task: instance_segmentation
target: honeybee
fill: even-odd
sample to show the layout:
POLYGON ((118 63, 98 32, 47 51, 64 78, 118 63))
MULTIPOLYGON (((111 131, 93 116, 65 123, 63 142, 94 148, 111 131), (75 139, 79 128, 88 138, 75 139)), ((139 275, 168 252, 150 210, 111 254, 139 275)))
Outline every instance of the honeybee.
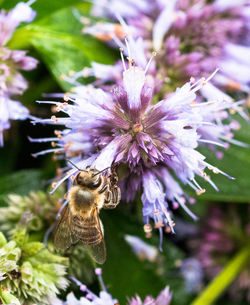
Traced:
POLYGON ((111 174, 108 176, 101 174, 106 170, 100 171, 88 167, 84 170, 80 170, 74 179, 71 187, 68 192, 68 200, 69 202, 62 212, 55 229, 54 241, 55 247, 65 250, 80 241, 89 249, 93 257, 97 263, 102 264, 106 261, 106 250, 104 238, 104 232, 102 223, 99 217, 99 212, 101 208, 111 209, 116 207, 120 200, 120 189, 117 185, 118 177, 114 168, 111 169, 111 174))

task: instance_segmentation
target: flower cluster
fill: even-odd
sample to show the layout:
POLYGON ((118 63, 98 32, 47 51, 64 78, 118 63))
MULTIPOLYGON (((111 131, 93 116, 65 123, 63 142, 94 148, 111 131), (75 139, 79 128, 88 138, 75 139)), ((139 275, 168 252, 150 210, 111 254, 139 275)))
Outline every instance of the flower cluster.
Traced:
MULTIPOLYGON (((37 60, 32 57, 26 55, 26 51, 9 49, 6 45, 18 25, 22 22, 31 22, 34 18, 36 14, 30 7, 28 3, 19 2, 15 7, 7 13, 3 10, 0 11, 0 111, 1 115, 0 122, 0 146, 3 146, 3 131, 10 127, 10 120, 23 120, 29 117, 29 112, 27 108, 23 106, 20 102, 12 100, 12 95, 19 95, 23 93, 23 91, 27 89, 27 82, 19 71, 22 70, 31 70, 35 68, 37 64, 37 60)), ((29 1, 30 4, 35 1, 29 1)))
MULTIPOLYGON (((180 206, 192 217, 196 219, 195 215, 188 208, 188 203, 194 203, 194 199, 187 197, 174 177, 176 177, 193 188, 198 195, 206 191, 198 183, 195 178, 196 174, 205 179, 217 190, 216 186, 205 172, 207 168, 215 173, 226 174, 205 161, 205 156, 198 152, 197 148, 200 143, 210 143, 224 146, 224 142, 218 138, 214 141, 203 138, 200 130, 208 126, 216 130, 220 128, 221 124, 212 123, 206 120, 217 108, 226 113, 228 108, 232 109, 233 105, 229 102, 219 102, 213 101, 201 104, 196 101, 196 92, 206 86, 211 77, 207 79, 201 79, 195 83, 189 82, 177 89, 175 93, 153 104, 152 99, 153 91, 147 81, 147 74, 131 60, 127 68, 124 61, 123 83, 111 92, 87 86, 76 87, 74 93, 65 96, 65 102, 44 102, 53 104, 56 111, 61 111, 67 115, 66 117, 58 117, 54 115, 49 119, 38 120, 34 122, 62 125, 67 128, 62 131, 55 130, 57 138, 39 139, 32 141, 51 141, 54 148, 38 153, 37 155, 53 151, 58 154, 62 153, 80 168, 90 165, 100 170, 109 167, 114 164, 124 164, 123 174, 124 178, 121 182, 123 198, 129 201, 133 200, 137 191, 143 188, 143 192, 141 197, 143 204, 143 214, 145 222, 145 231, 149 236, 151 231, 150 218, 154 219, 155 225, 161 231, 165 227, 167 232, 173 231, 174 224, 171 218, 171 207, 175 209, 180 206)), ((78 169, 72 169, 55 185, 55 189, 65 180, 76 173, 78 169)), ((212 136, 216 137, 215 131, 212 136)))
POLYGON ((29 195, 25 196, 21 196, 16 194, 9 194, 5 200, 8 205, 7 207, 0 207, 0 226, 1 230, 6 231, 9 235, 13 234, 20 224, 25 224, 26 229, 29 233, 40 232, 41 234, 45 232, 49 226, 53 223, 56 215, 61 206, 61 198, 63 195, 62 191, 57 192, 53 197, 44 192, 40 191, 37 192, 31 191, 29 195))
MULTIPOLYGON (((172 90, 177 86, 187 81, 192 77, 198 77, 202 74, 207 76, 218 67, 222 70, 214 79, 214 85, 225 88, 229 91, 240 91, 245 92, 249 91, 250 72, 249 68, 250 46, 248 37, 250 14, 249 0, 236 2, 219 0, 208 1, 204 0, 194 0, 153 1, 143 0, 137 3, 131 1, 111 0, 109 1, 94 1, 92 12, 95 16, 111 18, 115 21, 119 20, 126 35, 132 35, 137 38, 142 36, 145 40, 144 47, 145 52, 153 49, 159 52, 157 65, 165 68, 161 76, 168 79, 163 88, 172 90), (127 26, 122 22, 121 17, 126 20, 127 26)), ((83 31, 103 40, 102 32, 105 26, 90 25, 83 31)), ((109 26, 111 34, 105 36, 119 43, 120 36, 109 26)), ((209 88, 202 94, 206 97, 217 90, 211 83, 209 88)))
POLYGON ((67 259, 53 254, 46 249, 42 243, 29 241, 24 229, 21 229, 13 236, 11 241, 7 242, 2 233, 0 235, 0 267, 1 287, 4 287, 18 298, 21 304, 32 304, 35 302, 41 304, 50 304, 50 299, 55 297, 59 290, 60 289, 66 289, 68 282, 64 277, 66 272, 65 273, 67 259))
MULTIPOLYGON (((201 226, 198 234, 191 239, 190 246, 201 265, 207 278, 210 279, 214 278, 224 267, 232 256, 250 241, 249 207, 244 207, 245 211, 244 216, 239 213, 240 211, 236 207, 231 205, 225 214, 223 209, 217 206, 212 206, 209 210, 208 214, 201 226)), ((234 282, 229 290, 229 292, 234 299, 238 300, 245 298, 250 302, 250 275, 249 277, 250 269, 249 261, 247 266, 234 282)))
MULTIPOLYGON (((102 271, 99 267, 94 271, 98 277, 102 287, 102 290, 98 296, 88 289, 86 285, 82 284, 81 282, 74 278, 71 279, 79 286, 80 290, 86 293, 86 297, 81 297, 79 301, 71 291, 67 296, 66 304, 76 305, 119 305, 118 301, 115 299, 108 293, 103 281, 102 275, 102 271)), ((171 301, 172 295, 170 292, 168 285, 164 290, 162 290, 158 297, 155 300, 152 296, 147 296, 143 303, 139 296, 137 296, 128 301, 127 305, 165 305, 169 305, 171 301)), ((57 299, 53 300, 53 304, 59 305, 63 305, 65 303, 57 299)))

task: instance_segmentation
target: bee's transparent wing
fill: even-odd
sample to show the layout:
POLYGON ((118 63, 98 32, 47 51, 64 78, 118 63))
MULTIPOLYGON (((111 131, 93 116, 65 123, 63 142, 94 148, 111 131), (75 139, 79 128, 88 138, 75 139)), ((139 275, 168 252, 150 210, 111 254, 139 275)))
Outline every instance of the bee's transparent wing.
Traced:
POLYGON ((104 240, 104 238, 101 242, 95 245, 88 245, 87 247, 89 250, 91 254, 95 260, 98 264, 104 264, 104 263, 106 260, 106 248, 104 240))
POLYGON ((54 243, 55 247, 64 250, 68 249, 71 245, 76 243, 77 242, 76 237, 72 235, 71 228, 71 216, 68 204, 63 210, 61 216, 58 220, 54 233, 54 243))
POLYGON ((103 264, 106 260, 106 248, 103 233, 103 229, 102 224, 100 220, 98 211, 95 208, 92 215, 88 220, 90 223, 95 224, 93 227, 89 226, 87 232, 85 232, 85 234, 87 233, 88 235, 88 241, 90 242, 85 243, 86 246, 92 256, 98 264, 103 264))

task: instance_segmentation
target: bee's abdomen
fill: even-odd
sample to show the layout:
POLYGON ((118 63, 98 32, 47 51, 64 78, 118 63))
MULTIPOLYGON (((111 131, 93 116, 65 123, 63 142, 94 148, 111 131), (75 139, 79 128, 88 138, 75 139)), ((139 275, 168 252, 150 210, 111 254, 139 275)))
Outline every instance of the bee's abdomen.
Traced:
POLYGON ((72 229, 76 237, 84 243, 84 244, 89 245, 95 245, 99 243, 103 239, 102 234, 98 228, 98 224, 96 219, 91 217, 89 218, 84 218, 78 215, 77 215, 73 217, 72 229))

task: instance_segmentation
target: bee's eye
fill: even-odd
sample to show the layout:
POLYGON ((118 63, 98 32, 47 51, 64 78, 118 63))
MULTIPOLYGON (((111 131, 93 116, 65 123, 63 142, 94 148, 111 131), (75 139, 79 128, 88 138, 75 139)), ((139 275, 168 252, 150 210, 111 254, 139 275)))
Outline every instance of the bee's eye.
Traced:
POLYGON ((78 173, 74 180, 73 184, 75 185, 80 184, 82 184, 84 180, 82 176, 81 177, 81 173, 78 173))
POLYGON ((101 183, 101 179, 100 174, 96 180, 91 182, 89 185, 89 187, 95 189, 93 188, 98 188, 99 187, 101 183))

